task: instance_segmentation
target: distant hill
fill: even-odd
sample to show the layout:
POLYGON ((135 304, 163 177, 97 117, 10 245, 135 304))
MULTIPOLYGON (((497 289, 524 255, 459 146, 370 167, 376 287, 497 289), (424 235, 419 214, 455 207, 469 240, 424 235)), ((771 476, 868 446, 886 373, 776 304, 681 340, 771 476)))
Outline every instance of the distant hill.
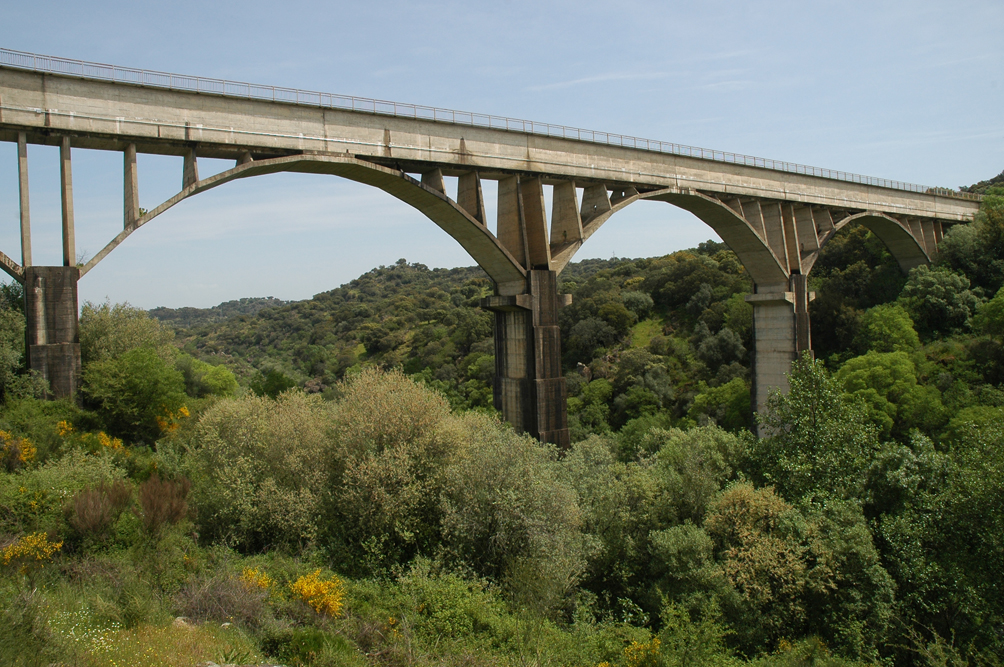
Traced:
POLYGON ((265 309, 283 306, 292 302, 270 297, 249 297, 225 302, 213 307, 204 309, 188 307, 175 309, 163 307, 154 308, 148 311, 151 316, 175 328, 191 328, 223 321, 231 317, 246 315, 255 315, 265 309))

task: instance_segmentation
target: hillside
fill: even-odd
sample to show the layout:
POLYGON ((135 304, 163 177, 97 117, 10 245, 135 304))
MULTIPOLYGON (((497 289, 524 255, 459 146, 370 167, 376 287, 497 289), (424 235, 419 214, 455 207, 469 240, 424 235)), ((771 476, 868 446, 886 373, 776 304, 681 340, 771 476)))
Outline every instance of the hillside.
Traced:
POLYGON ((219 322, 232 317, 244 315, 254 315, 267 308, 283 306, 289 302, 271 297, 251 297, 222 303, 214 307, 205 309, 185 307, 175 309, 163 307, 154 308, 149 311, 151 316, 176 328, 190 328, 219 322))

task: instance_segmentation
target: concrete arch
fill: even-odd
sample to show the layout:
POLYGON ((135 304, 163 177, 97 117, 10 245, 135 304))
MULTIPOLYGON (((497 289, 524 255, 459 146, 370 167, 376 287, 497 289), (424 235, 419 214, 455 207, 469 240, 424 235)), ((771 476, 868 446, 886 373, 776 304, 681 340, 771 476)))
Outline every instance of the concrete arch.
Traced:
MULTIPOLYGON (((789 275, 774 253, 745 219, 719 200, 691 190, 667 188, 631 196, 618 201, 607 211, 583 224, 583 242, 615 213, 638 200, 664 201, 692 213, 699 219, 713 229, 736 254, 756 285, 788 284, 789 275)), ((570 253, 561 265, 562 269, 570 258, 570 253)))
MULTIPOLYGON (((857 223, 866 227, 880 239, 900 265, 901 270, 905 273, 918 266, 928 264, 931 259, 908 225, 890 216, 872 211, 866 211, 843 218, 823 238, 820 243, 820 249, 841 230, 852 223, 857 223)), ((806 270, 806 274, 811 269, 811 265, 806 270)))
POLYGON ((297 155, 245 163, 190 185, 173 197, 145 214, 133 225, 127 227, 81 268, 80 275, 84 275, 136 230, 185 199, 237 179, 282 172, 296 172, 334 175, 378 188, 419 210, 457 241, 489 275, 496 282, 524 281, 526 272, 488 229, 479 223, 443 193, 430 188, 404 173, 350 157, 322 155, 297 155))
POLYGON ((567 265, 575 254, 590 237, 612 216, 629 205, 647 196, 636 193, 609 203, 611 207, 598 214, 581 221, 582 236, 580 240, 558 245, 552 247, 552 269, 559 274, 567 265))

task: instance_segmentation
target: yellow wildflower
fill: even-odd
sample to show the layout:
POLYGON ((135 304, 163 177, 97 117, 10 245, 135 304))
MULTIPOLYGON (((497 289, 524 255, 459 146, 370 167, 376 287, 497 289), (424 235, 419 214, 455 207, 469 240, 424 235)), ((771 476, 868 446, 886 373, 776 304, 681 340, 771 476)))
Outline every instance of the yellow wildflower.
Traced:
POLYGON ((652 641, 641 643, 634 640, 629 647, 625 647, 624 652, 628 667, 647 667, 659 664, 659 649, 661 642, 657 637, 650 640, 652 641))
POLYGON ((267 573, 256 568, 243 568, 240 578, 243 583, 249 587, 267 590, 274 585, 274 581, 267 573))
POLYGON ((66 420, 62 420, 57 423, 56 427, 57 435, 61 437, 64 437, 74 432, 74 428, 72 424, 66 420))
POLYGON ((34 460, 37 450, 34 444, 28 438, 15 438, 11 433, 4 431, 0 431, 0 458, 6 459, 8 467, 14 462, 22 464, 26 464, 34 460))
POLYGON ((334 616, 339 614, 343 606, 344 591, 343 582, 337 577, 325 580, 320 577, 321 570, 319 569, 308 575, 302 576, 290 585, 292 592, 303 601, 309 605, 319 614, 334 616))
POLYGON ((47 534, 43 532, 36 532, 22 537, 0 551, 0 559, 5 567, 10 565, 12 561, 23 563, 21 571, 26 574, 31 565, 37 565, 41 567, 46 561, 50 560, 55 552, 61 549, 63 542, 54 543, 49 542, 47 534))

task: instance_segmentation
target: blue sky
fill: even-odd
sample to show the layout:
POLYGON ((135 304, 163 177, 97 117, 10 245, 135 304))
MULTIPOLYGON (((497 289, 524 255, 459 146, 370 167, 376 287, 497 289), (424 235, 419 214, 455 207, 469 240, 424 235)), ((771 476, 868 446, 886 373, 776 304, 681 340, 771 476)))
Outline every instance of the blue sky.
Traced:
MULTIPOLYGON (((143 68, 401 101, 551 122, 737 152, 928 185, 955 187, 988 178, 1004 170, 1004 2, 967 2, 565 2, 501 0, 492 3, 371 0, 367 2, 56 2, 37 0, 4 8, 0 47, 143 68)), ((184 202, 133 235, 80 282, 80 300, 126 302, 139 306, 207 306, 248 295, 301 299, 337 286, 374 267, 402 257, 436 267, 472 265, 460 247, 423 216, 381 192, 330 177, 284 174, 230 184, 184 202)), ((637 203, 616 216, 585 245, 577 257, 658 256, 714 237, 712 231, 685 212, 657 203, 637 203)), ((78 253, 95 254, 121 227, 121 155, 78 150, 73 154, 78 253)), ((60 264, 57 149, 29 147, 34 263, 60 264)), ((13 144, 0 143, 0 250, 19 258, 16 153, 13 144)), ((181 182, 181 159, 140 156, 140 206, 152 208, 176 192, 181 182)), ((223 162, 199 161, 202 176, 231 166, 223 162)))

